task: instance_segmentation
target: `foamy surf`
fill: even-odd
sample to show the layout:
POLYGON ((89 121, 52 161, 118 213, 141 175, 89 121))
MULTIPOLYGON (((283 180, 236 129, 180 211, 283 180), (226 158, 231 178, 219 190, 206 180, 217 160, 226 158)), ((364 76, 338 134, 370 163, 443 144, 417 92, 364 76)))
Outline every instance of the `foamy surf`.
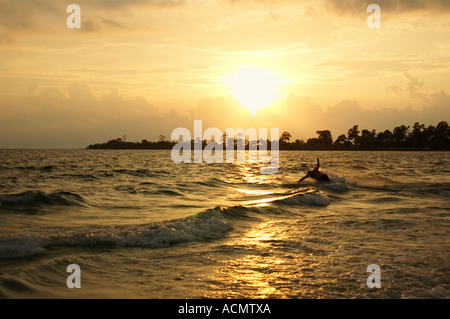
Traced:
POLYGON ((46 252, 44 245, 45 240, 37 236, 24 236, 22 237, 18 237, 4 238, 0 239, 0 259, 4 259, 21 258, 39 255, 45 254, 46 252))
MULTIPOLYGON (((30 236, 6 238, 0 239, 0 258, 20 258, 44 254, 49 248, 60 247, 129 247, 162 248, 189 242, 199 242, 224 238, 233 227, 233 223, 245 220, 256 220, 258 215, 263 217, 264 213, 269 214, 269 211, 259 210, 256 206, 262 202, 258 201, 244 205, 239 205, 228 207, 216 207, 188 217, 155 223, 110 227, 104 227, 98 226, 85 229, 73 230, 69 236, 64 230, 60 230, 58 235, 44 236, 30 236)), ((263 202, 274 206, 287 205, 326 206, 330 204, 328 197, 319 190, 303 191, 267 199, 263 202)), ((36 197, 33 192, 14 197, 13 203, 36 203, 36 197)))
POLYGON ((188 242, 198 242, 212 240, 222 238, 232 229, 230 222, 225 216, 226 213, 219 208, 215 208, 190 217, 156 223, 137 225, 123 226, 119 226, 112 228, 107 228, 97 227, 75 231, 75 234, 67 235, 63 230, 59 235, 45 236, 30 236, 6 238, 0 239, 0 258, 19 258, 43 254, 50 248, 59 247, 134 247, 157 248, 169 247, 176 244, 188 242))

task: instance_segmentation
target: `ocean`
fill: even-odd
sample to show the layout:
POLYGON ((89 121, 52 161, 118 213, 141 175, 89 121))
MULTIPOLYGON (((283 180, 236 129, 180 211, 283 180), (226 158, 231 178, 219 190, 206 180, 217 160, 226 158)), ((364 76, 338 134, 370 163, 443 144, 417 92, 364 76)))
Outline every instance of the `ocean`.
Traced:
POLYGON ((288 299, 333 298, 450 298, 450 152, 432 152, 280 151, 278 173, 269 175, 260 173, 261 163, 211 164, 173 164, 170 150, 0 150, 0 298, 279 298, 288 299), (315 166, 317 156, 321 163, 321 170, 329 175, 331 182, 323 183, 308 179, 297 185, 298 179, 315 166), (75 280, 68 268, 73 263, 80 268, 75 280), (68 288, 69 279, 78 282, 80 288, 68 288), (368 265, 378 265, 379 271, 368 271, 368 265), (379 283, 379 288, 369 285, 369 279, 379 283))

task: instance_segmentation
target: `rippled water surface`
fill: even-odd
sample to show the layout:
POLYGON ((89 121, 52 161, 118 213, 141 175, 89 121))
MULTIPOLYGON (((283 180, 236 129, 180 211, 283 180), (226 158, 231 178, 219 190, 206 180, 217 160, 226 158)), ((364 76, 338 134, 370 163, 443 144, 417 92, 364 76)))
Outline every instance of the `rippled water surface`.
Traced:
POLYGON ((173 164, 168 151, 32 150, 0 150, 0 297, 7 298, 274 298, 450 298, 450 152, 280 152, 279 172, 271 175, 260 175, 261 166, 256 163, 234 164, 173 164), (321 170, 331 177, 331 183, 319 183, 308 179, 296 185, 298 179, 315 166, 316 156, 321 158, 321 170), (82 289, 69 289, 66 285, 68 264, 80 265, 82 289), (378 264, 381 270, 381 288, 369 289, 366 284, 367 265, 378 264))

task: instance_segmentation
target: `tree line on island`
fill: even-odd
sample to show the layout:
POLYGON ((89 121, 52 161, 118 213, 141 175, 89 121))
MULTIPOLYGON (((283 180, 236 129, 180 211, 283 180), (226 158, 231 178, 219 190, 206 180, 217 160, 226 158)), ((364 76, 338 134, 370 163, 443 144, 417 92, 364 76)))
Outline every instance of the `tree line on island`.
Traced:
MULTIPOLYGON (((320 130, 315 133, 319 136, 314 138, 310 138, 306 141, 299 139, 293 140, 292 135, 288 132, 283 132, 278 141, 280 150, 425 150, 450 150, 450 128, 447 122, 441 121, 436 126, 430 125, 427 127, 423 124, 416 122, 412 127, 403 125, 394 128, 393 131, 387 130, 378 133, 374 130, 360 129, 358 125, 354 125, 346 134, 339 135, 334 141, 330 130, 320 130)), ((159 141, 148 141, 144 139, 140 142, 127 142, 125 136, 100 144, 89 145, 87 149, 171 149, 180 141, 168 141, 165 136, 159 135, 159 141)), ((227 143, 234 143, 235 150, 242 141, 235 136, 228 138, 225 132, 220 143, 214 140, 210 141, 202 140, 202 148, 211 143, 215 143, 220 147, 224 149, 223 145, 227 143)), ((263 141, 248 141, 248 138, 245 142, 245 150, 263 141)), ((271 150, 271 140, 266 140, 267 149, 271 150)), ((191 140, 191 149, 194 149, 195 140, 191 140)), ((198 138, 197 142, 201 142, 198 138)))

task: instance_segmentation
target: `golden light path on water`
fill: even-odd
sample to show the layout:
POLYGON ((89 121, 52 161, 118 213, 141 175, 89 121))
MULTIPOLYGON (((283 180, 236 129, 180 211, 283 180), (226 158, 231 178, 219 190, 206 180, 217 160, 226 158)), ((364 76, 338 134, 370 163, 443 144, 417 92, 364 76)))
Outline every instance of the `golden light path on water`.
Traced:
MULTIPOLYGON (((307 225, 302 231, 296 234, 299 238, 293 238, 287 225, 279 226, 280 222, 273 220, 266 220, 253 227, 243 234, 241 238, 236 238, 226 244, 236 254, 241 255, 238 257, 234 256, 228 259, 216 260, 221 265, 215 268, 210 276, 211 283, 203 293, 206 298, 246 298, 250 296, 255 299, 276 298, 302 298, 318 294, 328 285, 338 285, 338 279, 332 274, 328 274, 330 265, 336 268, 337 262, 332 255, 340 253, 341 246, 332 247, 334 251, 330 256, 315 253, 309 248, 299 245, 296 255, 291 253, 293 248, 300 240, 307 240, 313 231, 307 225)), ((312 243, 313 247, 318 243, 312 243)))
POLYGON ((329 240, 316 230, 316 226, 312 220, 321 217, 327 209, 326 203, 321 210, 311 209, 297 205, 317 196, 325 196, 322 200, 328 201, 325 194, 321 190, 295 186, 296 180, 286 181, 287 185, 280 185, 278 174, 268 175, 260 174, 260 163, 247 163, 235 165, 236 177, 226 181, 234 186, 232 189, 243 196, 239 196, 241 205, 253 209, 254 214, 248 217, 253 221, 244 225, 240 231, 226 240, 223 249, 230 252, 230 258, 213 258, 220 266, 213 269, 209 277, 210 285, 203 293, 204 297, 220 298, 299 298, 315 295, 319 296, 325 287, 338 285, 337 277, 341 271, 342 245, 329 240), (283 213, 284 209, 279 205, 288 205, 293 211, 291 215, 283 213), (273 212, 270 214, 260 214, 259 209, 273 212), (255 223, 253 217, 260 222, 255 223))
MULTIPOLYGON (((237 298, 242 297, 242 291, 238 294, 233 294, 233 287, 246 287, 247 293, 258 298, 264 298, 276 294, 278 290, 271 283, 277 280, 277 272, 271 271, 278 268, 283 265, 283 260, 272 257, 269 250, 264 256, 248 254, 239 258, 226 261, 224 267, 217 268, 213 276, 220 281, 226 278, 227 284, 231 291, 223 292, 231 298, 237 298)), ((254 249, 263 250, 267 249, 269 245, 266 243, 271 241, 282 240, 282 234, 277 233, 271 226, 271 222, 270 221, 259 224, 260 225, 244 234, 242 238, 236 240, 229 245, 236 247, 246 247, 246 251, 254 249)))
MULTIPOLYGON (((280 291, 280 283, 285 282, 286 289, 290 290, 289 286, 298 281, 297 274, 289 275, 289 271, 282 271, 292 268, 293 257, 274 254, 273 245, 289 241, 289 236, 284 227, 277 226, 277 222, 269 219, 251 227, 243 233, 241 237, 234 239, 225 245, 237 251, 241 250, 248 252, 239 257, 221 261, 222 266, 215 269, 212 275, 213 283, 205 294, 205 297, 213 298, 227 296, 227 298, 242 298, 250 295, 255 298, 284 297, 286 292, 280 291), (219 287, 219 282, 226 282, 226 287, 219 287), (240 287, 238 292, 234 292, 233 287, 240 287), (256 254, 252 252, 262 252, 264 254, 256 254)), ((272 201, 288 198, 293 195, 278 194, 272 189, 253 189, 251 185, 270 185, 273 179, 271 175, 258 174, 259 164, 244 163, 236 166, 239 178, 245 182, 246 187, 235 187, 234 190, 242 194, 248 195, 250 199, 242 204, 248 207, 263 207, 270 206, 272 201)), ((230 184, 236 180, 228 180, 230 184)))

